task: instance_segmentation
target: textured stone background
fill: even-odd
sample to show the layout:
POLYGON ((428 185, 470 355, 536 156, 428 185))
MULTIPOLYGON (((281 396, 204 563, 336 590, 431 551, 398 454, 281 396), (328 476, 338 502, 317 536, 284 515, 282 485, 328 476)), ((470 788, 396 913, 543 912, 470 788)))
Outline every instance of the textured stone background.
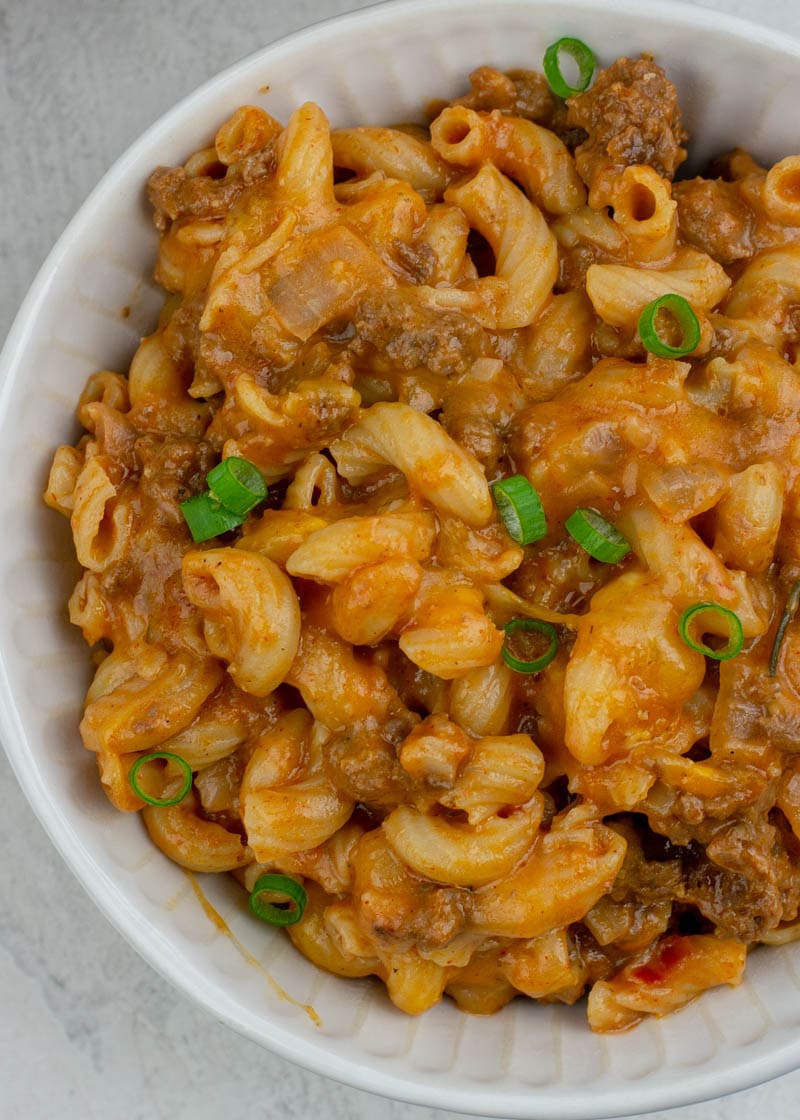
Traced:
MULTIPOLYGON (((214 1022, 161 980, 112 929, 72 879, 28 808, 2 755, 0 765, 0 1027, 0 1119, 7 1120, 217 1120, 221 1115, 242 1120, 281 1117, 285 1120, 455 1120, 454 1114, 387 1102, 299 1070, 214 1022)), ((65 224, 109 165, 148 124, 209 76, 267 42, 322 18, 367 5, 354 0, 11 0, 0 0, 0 334, 3 339, 27 286, 65 224)), ((755 1117, 789 1120, 799 1114, 800 1072, 726 1100, 657 1115, 674 1120, 743 1120, 755 1117)), ((705 5, 748 16, 800 36, 800 6, 796 0, 715 0, 705 5)))

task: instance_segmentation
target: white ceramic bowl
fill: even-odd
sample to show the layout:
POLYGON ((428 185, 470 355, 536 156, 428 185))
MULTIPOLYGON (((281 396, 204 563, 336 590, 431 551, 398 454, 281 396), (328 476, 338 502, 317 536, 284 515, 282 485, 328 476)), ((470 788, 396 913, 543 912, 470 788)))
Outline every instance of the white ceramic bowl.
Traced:
POLYGON ((410 1101, 496 1117, 599 1118, 682 1104, 747 1087, 800 1065, 800 944, 755 952, 741 988, 712 991, 681 1013, 621 1036, 599 1037, 589 1033, 583 1008, 540 1007, 520 999, 489 1019, 464 1015, 447 1002, 414 1020, 391 1007, 377 982, 339 980, 314 969, 282 937, 246 917, 240 890, 224 876, 204 882, 204 890, 243 943, 295 1000, 312 1003, 323 1023, 318 1028, 298 1006, 281 998, 205 916, 181 871, 152 848, 136 817, 119 815, 106 803, 76 729, 88 674, 87 650, 65 621, 64 603, 76 576, 66 526, 39 499, 53 447, 75 435, 72 407, 88 374, 99 366, 125 369, 140 336, 153 328, 160 297, 149 279, 157 243, 141 188, 154 165, 179 162, 203 143, 238 104, 256 102, 283 119, 304 99, 319 101, 336 125, 411 119, 429 99, 463 91, 467 73, 481 62, 504 67, 538 65, 547 44, 566 33, 586 39, 606 64, 619 54, 651 49, 677 83, 693 141, 693 165, 740 142, 765 161, 797 149, 796 107, 800 100, 800 44, 708 10, 629 0, 403 0, 319 25, 263 50, 206 84, 151 128, 114 166, 77 215, 46 262, 21 310, 0 361, 0 478, 0 514, 6 530, 0 565, 0 732, 20 783, 57 848, 105 914, 155 968, 220 1019, 295 1062, 356 1086, 410 1101))

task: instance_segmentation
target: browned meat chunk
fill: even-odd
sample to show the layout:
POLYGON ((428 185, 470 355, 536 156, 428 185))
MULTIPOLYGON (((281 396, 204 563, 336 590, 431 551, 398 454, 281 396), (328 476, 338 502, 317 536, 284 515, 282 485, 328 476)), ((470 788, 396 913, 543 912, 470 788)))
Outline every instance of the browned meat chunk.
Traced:
POLYGON ((502 72, 488 66, 480 66, 469 75, 471 91, 466 95, 449 102, 437 102, 431 106, 432 114, 437 114, 446 104, 463 105, 478 111, 488 112, 494 110, 538 121, 549 121, 556 109, 556 101, 543 75, 539 72, 521 69, 502 72))
POLYGON ((147 186, 148 198, 154 209, 154 222, 160 231, 166 230, 170 220, 188 216, 206 219, 224 216, 244 186, 242 180, 234 178, 215 179, 205 175, 190 177, 182 167, 168 168, 162 167, 156 169, 150 176, 147 186))
MULTIPOLYGON (((326 773, 335 786, 362 804, 379 811, 388 811, 408 797, 408 778, 398 762, 395 745, 376 728, 355 725, 337 733, 326 743, 325 760, 326 773)), ((413 726, 414 717, 410 717, 407 727, 413 726)))
POLYGON ((593 86, 586 92, 569 99, 567 120, 568 126, 582 128, 588 133, 588 139, 575 150, 578 172, 589 186, 607 169, 639 164, 649 164, 660 174, 670 179, 687 154, 683 145, 688 136, 682 126, 676 89, 650 55, 637 60, 622 58, 598 74, 593 86))
POLYGON ((788 853, 779 830, 768 823, 756 824, 742 818, 721 828, 705 849, 705 856, 700 855, 694 844, 689 847, 685 866, 686 882, 686 900, 694 903, 703 915, 714 923, 719 933, 750 943, 785 921, 795 919, 800 898, 800 875, 794 858, 788 853))
POLYGON ((515 378, 508 370, 501 368, 493 376, 461 382, 446 397, 441 420, 449 434, 474 454, 487 471, 488 477, 493 478, 497 473, 499 461, 505 450, 504 436, 516 413, 525 402, 515 378))
POLYGON ((360 840, 354 855, 355 880, 353 894, 358 922, 363 931, 380 943, 398 948, 413 945, 424 951, 445 946, 463 930, 470 912, 471 894, 463 888, 441 886, 412 874, 397 857, 389 846, 381 830, 375 829, 360 840))
POLYGON ((409 371, 424 367, 436 374, 453 375, 464 371, 485 351, 486 339, 483 330, 471 319, 457 311, 442 311, 425 307, 419 300, 413 304, 401 295, 389 293, 374 299, 365 299, 353 317, 356 352, 362 351, 365 344, 373 347, 398 369, 409 371))
POLYGON ((707 253, 724 265, 750 257, 754 251, 752 235, 753 213, 742 200, 734 185, 720 180, 707 180, 699 178, 674 184, 673 195, 677 202, 679 227, 682 238, 695 247, 707 253))
POLYGON ((539 71, 516 69, 502 72, 489 66, 480 66, 470 74, 471 92, 448 102, 433 102, 429 107, 429 114, 433 119, 446 105, 462 105, 480 112, 498 111, 505 114, 534 121, 555 131, 571 151, 585 138, 585 131, 568 126, 566 104, 552 94, 546 79, 539 71))

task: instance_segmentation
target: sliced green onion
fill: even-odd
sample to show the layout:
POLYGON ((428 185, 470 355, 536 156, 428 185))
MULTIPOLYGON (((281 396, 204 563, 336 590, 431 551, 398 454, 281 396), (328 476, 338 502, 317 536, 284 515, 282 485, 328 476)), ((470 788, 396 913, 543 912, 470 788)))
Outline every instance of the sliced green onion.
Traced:
POLYGON ((581 547, 595 559, 605 563, 616 563, 629 553, 630 545, 625 537, 596 511, 590 508, 579 508, 565 522, 565 529, 581 547))
POLYGON ((181 503, 181 510, 195 542, 206 541, 240 526, 250 511, 268 496, 268 489, 262 474, 254 464, 240 457, 228 457, 207 474, 208 490, 181 503))
POLYGON ((244 516, 232 512, 221 505, 208 491, 180 503, 180 507, 193 539, 196 542, 206 541, 238 527, 244 522, 244 516))
POLYGON ((593 76, 597 60, 592 50, 583 42, 576 38, 564 37, 550 45, 544 54, 543 67, 546 78, 553 92, 565 99, 588 88, 593 76), (570 86, 562 75, 559 56, 563 53, 571 57, 577 65, 579 70, 578 85, 570 86))
POLYGON ((174 753, 163 751, 155 751, 139 757, 133 764, 129 772, 128 779, 130 785, 135 794, 149 805, 164 807, 175 805, 179 803, 186 797, 192 785, 193 778, 192 769, 184 759, 174 753), (183 773, 183 783, 178 793, 168 798, 155 798, 144 791, 138 781, 138 773, 142 766, 147 763, 156 760, 163 760, 169 763, 175 763, 183 773))
POLYGON ((777 629, 771 653, 769 664, 769 677, 776 676, 777 665, 781 647, 789 624, 795 616, 800 605, 800 581, 797 581, 793 586, 787 599, 784 611, 777 629))
POLYGON ((267 486, 263 476, 256 466, 244 458, 236 457, 228 457, 212 469, 207 476, 207 484, 212 497, 227 510, 235 514, 245 516, 267 496, 267 486))
POLYGON ((287 876, 276 874, 264 874, 257 879, 249 898, 249 906, 252 913, 261 920, 276 926, 287 926, 295 924, 301 920, 307 903, 307 894, 303 886, 287 876), (263 896, 278 896, 278 901, 263 896))
POLYGON ((544 537, 546 533, 546 519, 539 494, 529 481, 522 475, 516 475, 492 484, 491 489, 498 512, 510 537, 519 545, 527 545, 544 537))
POLYGON ((539 672, 550 664, 556 655, 559 643, 557 631, 553 625, 542 620, 527 618, 513 618, 503 628, 506 636, 501 652, 503 660, 509 667, 517 672, 525 674, 531 674, 539 672), (531 660, 519 659, 508 649, 508 638, 518 631, 539 633, 549 639, 548 649, 539 657, 531 660))
POLYGON ((663 358, 678 358, 692 353, 700 342, 701 330, 699 321, 689 302, 681 296, 674 293, 668 293, 649 303, 642 311, 638 323, 638 330, 643 344, 650 353, 663 358), (669 345, 659 334, 657 323, 658 313, 663 310, 669 311, 676 321, 681 333, 681 343, 676 346, 669 345))
POLYGON ((722 661, 731 659, 741 652, 744 641, 743 628, 739 617, 731 610, 713 602, 699 602, 684 610, 679 621, 679 633, 683 641, 691 648, 715 660, 722 661), (713 649, 693 637, 689 626, 697 616, 705 612, 715 613, 726 621, 729 634, 727 645, 720 649, 713 649))

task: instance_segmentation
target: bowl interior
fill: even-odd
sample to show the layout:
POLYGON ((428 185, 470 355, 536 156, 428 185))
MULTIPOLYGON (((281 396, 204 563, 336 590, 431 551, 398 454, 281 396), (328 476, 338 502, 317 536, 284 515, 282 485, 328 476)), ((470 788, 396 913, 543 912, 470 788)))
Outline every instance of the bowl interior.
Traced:
POLYGON ((651 50, 677 83, 692 139, 691 167, 698 170, 710 156, 740 144, 766 162, 792 151, 797 144, 796 107, 800 100, 799 46, 705 10, 636 3, 538 3, 527 0, 416 0, 383 6, 319 26, 253 56, 205 86, 151 129, 108 174, 61 239, 32 289, 4 350, 0 411, 0 471, 15 484, 0 491, 7 537, 0 558, 1 733, 21 784, 60 851, 109 918, 158 970, 232 1026, 294 1060, 360 1087, 427 1104, 501 1117, 602 1117, 674 1105, 740 1088, 791 1068, 800 1062, 800 944, 753 953, 741 988, 714 991, 679 1014, 621 1036, 599 1037, 588 1032, 583 1008, 541 1007, 519 1000, 491 1018, 467 1017, 446 1002, 419 1019, 408 1019, 392 1007, 377 984, 328 977, 297 955, 287 940, 247 918, 239 890, 223 876, 202 881, 202 889, 242 945, 225 936, 207 916, 186 876, 152 848, 136 817, 118 815, 106 802, 76 731, 89 671, 88 651, 67 623, 64 604, 77 576, 67 526, 39 501, 54 446, 76 436, 72 408, 87 376, 98 367, 125 370, 141 335, 152 331, 161 298, 150 277, 157 241, 142 194, 146 175, 158 164, 179 162, 206 140, 238 104, 258 103, 283 120, 304 99, 320 102, 335 125, 419 120, 428 100, 464 91, 467 73, 477 65, 537 66, 549 41, 574 33, 592 44, 604 64, 621 54, 651 50))

